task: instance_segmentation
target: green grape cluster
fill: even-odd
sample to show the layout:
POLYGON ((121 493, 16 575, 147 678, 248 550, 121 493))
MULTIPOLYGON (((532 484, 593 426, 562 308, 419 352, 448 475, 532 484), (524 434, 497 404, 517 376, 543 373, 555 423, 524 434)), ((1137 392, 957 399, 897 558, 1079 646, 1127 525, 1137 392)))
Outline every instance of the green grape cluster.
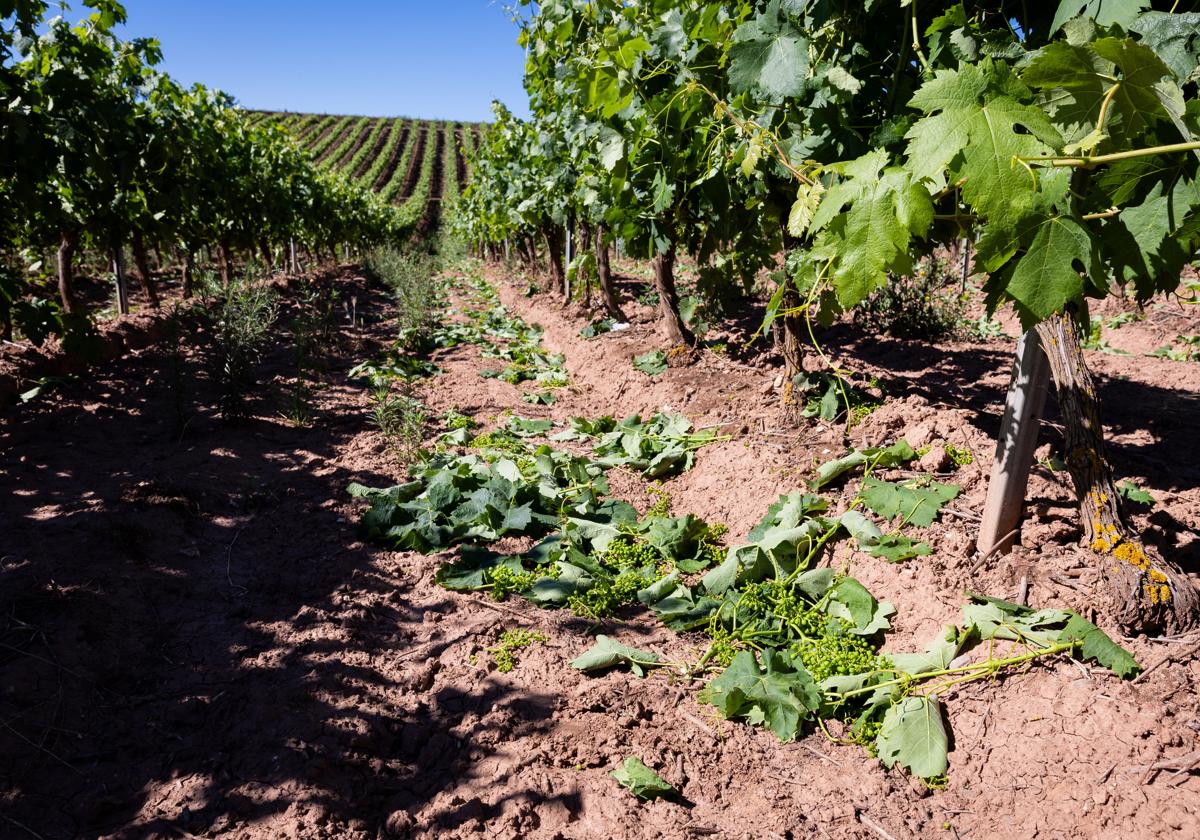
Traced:
POLYGON ((469 447, 479 449, 488 449, 520 454, 525 454, 528 449, 527 443, 502 429, 477 435, 468 443, 469 447))
POLYGON ((737 652, 743 648, 743 644, 718 621, 715 615, 707 627, 707 633, 712 640, 708 656, 712 663, 723 668, 729 666, 737 652))
POLYGON ((793 648, 813 678, 819 682, 831 676, 858 674, 875 670, 879 667, 879 658, 873 646, 863 637, 848 633, 833 633, 814 639, 806 639, 793 648))
POLYGON ((780 595, 780 589, 779 582, 774 579, 745 585, 742 589, 738 603, 738 613, 748 613, 761 616, 771 613, 780 595))
POLYGON ((518 573, 506 566, 498 566, 490 571, 489 575, 491 588, 490 593, 493 600, 502 601, 511 593, 525 591, 531 587, 538 576, 535 572, 518 573))
POLYGON ((700 542, 699 557, 707 559, 709 565, 718 565, 723 561, 726 550, 723 540, 729 526, 719 523, 708 526, 707 532, 700 542))
POLYGON ((491 654, 499 672, 504 673, 511 672, 518 663, 517 651, 538 642, 544 642, 548 639, 543 633, 521 629, 510 629, 503 633, 495 646, 486 649, 491 654))
POLYGON ((654 486, 647 488, 647 493, 656 497, 655 501, 649 508, 646 513, 646 518, 657 517, 664 517, 669 515, 671 509, 672 503, 669 493, 654 486))
POLYGON ((633 571, 625 571, 614 578, 597 580, 586 592, 576 594, 568 597, 568 606, 576 615, 597 619, 611 616, 618 607, 635 601, 637 591, 647 585, 649 581, 633 571))
POLYGON ((647 543, 628 535, 623 535, 614 539, 608 546, 601 559, 604 564, 612 568, 621 569, 641 568, 659 563, 662 559, 659 551, 647 543))
POLYGON ((877 739, 882 727, 882 719, 868 719, 857 722, 849 731, 849 740, 864 747, 872 757, 877 757, 877 739))
POLYGON ((465 429, 473 429, 476 425, 474 419, 453 409, 446 412, 445 418, 448 426, 451 430, 465 429))
POLYGON ((739 612, 745 611, 758 616, 773 615, 781 619, 801 635, 809 637, 819 637, 824 635, 828 617, 811 607, 794 586, 777 579, 747 585, 743 588, 738 607, 739 612))

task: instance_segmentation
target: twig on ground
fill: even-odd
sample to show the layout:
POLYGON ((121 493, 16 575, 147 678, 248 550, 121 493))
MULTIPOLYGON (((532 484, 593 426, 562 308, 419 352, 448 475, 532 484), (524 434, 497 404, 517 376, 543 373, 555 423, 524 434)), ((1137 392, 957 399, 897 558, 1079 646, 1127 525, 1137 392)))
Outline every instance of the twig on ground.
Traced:
POLYGON ((1176 659, 1184 659, 1196 653, 1200 648, 1200 640, 1183 650, 1177 649, 1169 651, 1145 669, 1131 681, 1137 683, 1142 681, 1152 672, 1166 663, 1176 659))
POLYGON ((36 743, 27 737, 21 732, 4 721, 0 719, 0 726, 6 729, 30 746, 45 754, 82 777, 84 773, 61 757, 41 744, 36 743))
POLYGON ((897 838, 889 832, 880 824, 873 819, 864 811, 859 810, 856 812, 859 820, 863 825, 873 831, 884 840, 897 840, 897 838))
POLYGON ((716 738, 717 734, 711 727, 695 716, 685 711, 680 711, 681 716, 699 729, 708 736, 716 738))
POLYGON ((1065 578, 1054 576, 1050 576, 1049 578, 1053 583, 1078 592, 1082 592, 1083 590, 1073 583, 1065 578))
POLYGON ((808 744, 800 743, 798 745, 816 757, 833 766, 840 768, 841 764, 835 760, 808 744))
POLYGON ((481 599, 473 598, 467 598, 468 601, 482 607, 509 614, 528 622, 533 623, 542 623, 541 616, 532 616, 512 608, 496 603, 492 603, 481 599))
POLYGON ((24 824, 6 815, 0 815, 5 820, 11 824, 26 832, 31 836, 40 840, 46 840, 43 836, 24 824))
POLYGON ((1019 527, 1011 530, 1000 538, 986 553, 982 555, 971 568, 972 573, 978 572, 1005 544, 1009 538, 1014 536, 1019 532, 1019 527))
POLYGON ((1140 781, 1142 785, 1149 783, 1159 771, 1166 770, 1176 771, 1175 776, 1200 767, 1200 749, 1191 753, 1171 759, 1160 760, 1150 764, 1140 781))

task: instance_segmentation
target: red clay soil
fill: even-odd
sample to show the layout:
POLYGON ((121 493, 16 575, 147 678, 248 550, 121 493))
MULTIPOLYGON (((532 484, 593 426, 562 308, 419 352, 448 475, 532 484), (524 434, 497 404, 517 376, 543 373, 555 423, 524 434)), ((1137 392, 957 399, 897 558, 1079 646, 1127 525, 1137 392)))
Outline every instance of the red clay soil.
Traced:
MULTIPOLYGON (((234 426, 215 417, 211 338, 202 327, 178 347, 140 350, 0 419, 0 519, 4 524, 0 585, 0 836, 39 837, 437 838, 1186 837, 1200 834, 1200 719, 1196 643, 1126 641, 1150 673, 1134 684, 1087 666, 1064 664, 959 687, 944 698, 954 736, 946 789, 931 792, 899 771, 886 771, 860 747, 835 745, 820 734, 783 745, 769 732, 719 720, 688 683, 616 673, 587 677, 566 666, 599 632, 672 656, 697 657, 700 641, 672 633, 637 610, 598 626, 514 600, 499 604, 437 588, 432 577, 444 558, 391 551, 356 541, 349 481, 384 486, 402 475, 368 422, 368 395, 345 376, 353 364, 378 352, 393 331, 386 302, 349 271, 331 282, 368 319, 365 327, 342 326, 305 428, 278 416, 295 361, 284 329, 264 363, 252 419, 234 426), (683 793, 680 800, 640 804, 607 775, 627 755, 638 755, 683 793), (498 674, 486 649, 509 627, 540 629, 549 641, 524 650, 517 670, 498 674)), ((1025 584, 1031 604, 1087 609, 1088 559, 1075 547, 1069 491, 1058 474, 1036 471, 1022 549, 972 572, 969 558, 1011 353, 1011 341, 898 344, 838 327, 825 337, 840 362, 880 376, 891 399, 851 434, 856 442, 949 440, 976 453, 974 463, 951 471, 965 492, 927 535, 935 554, 897 566, 842 548, 833 560, 898 609, 886 649, 914 649, 958 616, 964 588, 1009 597, 1025 584)), ((676 510, 729 524, 733 541, 745 535, 779 493, 800 488, 812 463, 842 452, 840 429, 779 427, 774 362, 767 353, 753 365, 707 351, 652 380, 630 367, 631 356, 661 346, 648 308, 630 303, 633 328, 583 341, 579 314, 494 276, 509 309, 545 327, 546 348, 564 353, 572 382, 552 407, 525 406, 516 386, 477 375, 487 364, 471 346, 437 353, 443 370, 420 394, 435 414, 453 407, 487 423, 504 410, 541 418, 678 409, 699 425, 722 424, 733 438, 700 451, 695 469, 666 483, 676 510)), ((1149 488, 1160 502, 1139 523, 1190 566, 1196 566, 1198 366, 1094 354, 1118 471, 1149 488)), ((618 471, 612 489, 644 509, 649 500, 642 479, 618 471)))

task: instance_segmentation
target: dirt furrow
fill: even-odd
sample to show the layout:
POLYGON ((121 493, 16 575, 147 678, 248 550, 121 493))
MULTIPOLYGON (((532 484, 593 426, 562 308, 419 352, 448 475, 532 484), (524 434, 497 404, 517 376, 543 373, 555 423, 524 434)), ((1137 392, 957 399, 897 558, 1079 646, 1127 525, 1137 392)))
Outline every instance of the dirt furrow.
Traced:
POLYGON ((360 180, 379 156, 389 140, 391 136, 394 124, 393 120, 387 120, 371 149, 364 157, 352 175, 354 181, 360 180))
POLYGON ((402 203, 410 197, 415 189, 419 177, 428 140, 430 129, 427 124, 417 129, 416 146, 407 171, 403 185, 395 200, 396 204, 402 203))
POLYGON ((394 148, 388 161, 380 175, 372 186, 373 192, 380 192, 390 183, 403 156, 410 138, 411 122, 406 121, 401 129, 401 134, 394 148))
POLYGON ((362 129, 345 151, 338 159, 334 166, 337 171, 343 170, 353 158, 354 156, 368 139, 375 128, 376 124, 376 120, 366 120, 362 129))

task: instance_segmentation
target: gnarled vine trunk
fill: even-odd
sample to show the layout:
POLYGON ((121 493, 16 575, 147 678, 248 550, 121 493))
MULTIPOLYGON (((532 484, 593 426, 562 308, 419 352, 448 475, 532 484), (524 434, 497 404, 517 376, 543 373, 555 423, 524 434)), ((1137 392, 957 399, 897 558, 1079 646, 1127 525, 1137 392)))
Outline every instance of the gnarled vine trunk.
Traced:
POLYGON ((1084 360, 1078 325, 1070 313, 1051 317, 1036 328, 1051 368, 1066 429, 1066 463, 1077 493, 1084 542, 1098 555, 1103 589, 1096 593, 1098 610, 1115 618, 1122 627, 1132 631, 1174 631, 1194 627, 1200 619, 1200 595, 1179 568, 1146 546, 1124 519, 1119 496, 1104 451, 1099 404, 1094 382, 1084 360))
MULTIPOLYGON (((591 274, 585 267, 585 263, 580 261, 580 268, 577 274, 577 283, 581 276, 583 280, 583 302, 586 308, 591 306, 592 280, 591 274)), ((592 248, 592 228, 585 224, 580 224, 578 228, 578 234, 577 238, 579 254, 585 254, 592 248)))
POLYGON ((628 321, 619 304, 612 278, 609 254, 609 246, 606 240, 606 228, 601 224, 595 231, 595 252, 597 277, 602 303, 607 313, 616 320, 623 323, 628 321))
POLYGON ((674 345, 694 344, 695 338, 679 313, 679 302, 674 278, 675 250, 673 246, 667 252, 656 254, 653 261, 655 284, 659 299, 658 308, 661 325, 667 337, 674 345))
POLYGON ((57 252, 57 260, 58 282, 60 297, 64 311, 68 313, 73 312, 76 307, 76 300, 73 281, 74 280, 73 261, 78 244, 78 234, 74 232, 61 232, 60 243, 57 252))
POLYGON ((227 241, 223 240, 219 244, 219 254, 222 282, 227 288, 232 281, 233 273, 232 255, 231 249, 227 241))
POLYGON ((551 279, 556 290, 564 299, 565 304, 567 295, 566 278, 563 260, 563 252, 564 246, 562 230, 556 226, 552 225, 543 228, 543 234, 547 249, 547 258, 550 270, 551 279))
POLYGON ((147 297, 152 308, 158 309, 160 305, 154 282, 149 266, 148 256, 143 237, 140 231, 135 230, 132 235, 131 242, 135 263, 138 270, 140 283, 147 297))
POLYGON ((801 303, 799 294, 790 282, 781 297, 780 312, 784 313, 775 320, 778 344, 784 359, 784 385, 782 399, 782 407, 785 419, 792 423, 798 423, 802 420, 804 401, 798 397, 795 391, 795 377, 804 372, 804 343, 803 338, 804 322, 799 310, 801 303))

